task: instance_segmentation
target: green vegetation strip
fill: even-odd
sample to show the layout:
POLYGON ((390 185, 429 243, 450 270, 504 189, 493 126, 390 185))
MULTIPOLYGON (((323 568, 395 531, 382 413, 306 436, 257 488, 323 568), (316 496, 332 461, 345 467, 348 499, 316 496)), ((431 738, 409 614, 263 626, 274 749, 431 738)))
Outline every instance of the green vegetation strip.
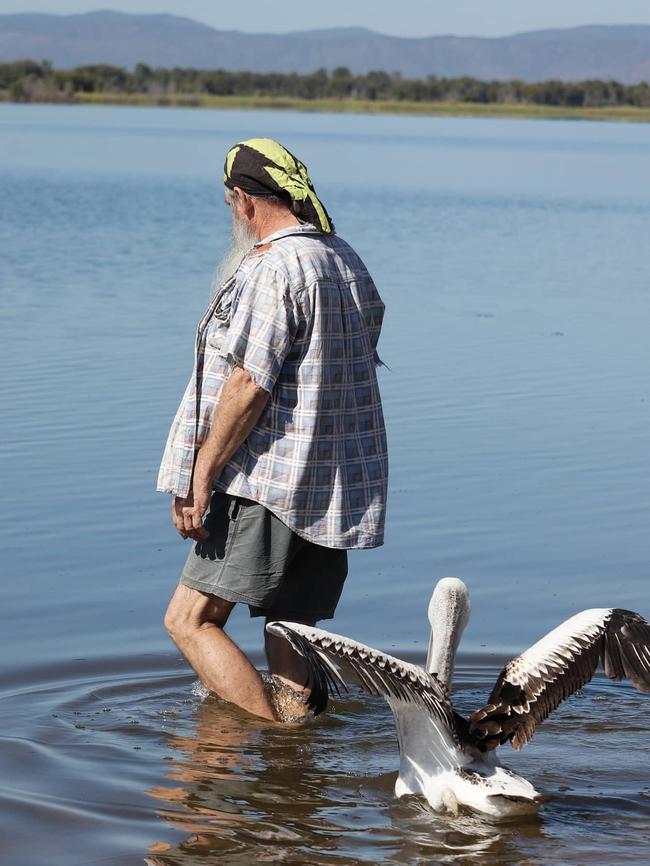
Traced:
POLYGON ((469 77, 408 79, 378 71, 356 76, 343 66, 331 72, 321 69, 309 74, 236 72, 182 68, 152 68, 140 63, 132 71, 104 64, 56 70, 47 62, 24 61, 0 64, 0 99, 5 101, 86 104, 149 105, 205 108, 268 109, 321 112, 377 113, 432 115, 564 118, 604 120, 650 121, 650 83, 626 85, 613 81, 590 80, 579 82, 548 81, 532 83, 517 81, 483 81, 469 77))
POLYGON ((75 102, 83 104, 99 104, 209 108, 213 109, 274 110, 285 110, 305 112, 382 114, 397 114, 431 116, 473 116, 527 118, 639 121, 650 122, 650 108, 644 109, 625 106, 616 106, 605 108, 571 108, 555 106, 520 104, 496 104, 448 102, 426 103, 409 101, 369 100, 306 99, 275 97, 196 96, 184 95, 154 99, 139 94, 79 94, 75 102))

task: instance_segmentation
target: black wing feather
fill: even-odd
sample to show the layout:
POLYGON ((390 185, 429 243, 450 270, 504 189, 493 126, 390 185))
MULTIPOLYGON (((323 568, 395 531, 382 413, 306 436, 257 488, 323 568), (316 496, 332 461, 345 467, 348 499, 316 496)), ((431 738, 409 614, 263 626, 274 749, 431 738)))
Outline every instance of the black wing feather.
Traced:
POLYGON ((470 733, 478 747, 484 751, 493 749, 509 740, 515 749, 520 749, 532 739, 536 729, 559 704, 591 680, 600 662, 606 675, 616 681, 626 678, 640 691, 650 694, 650 626, 639 614, 623 609, 611 609, 608 616, 603 618, 602 626, 588 633, 578 633, 571 636, 572 648, 562 647, 562 655, 552 651, 548 657, 539 661, 537 673, 521 671, 518 667, 521 657, 512 660, 502 670, 486 704, 471 714, 469 721, 470 733))

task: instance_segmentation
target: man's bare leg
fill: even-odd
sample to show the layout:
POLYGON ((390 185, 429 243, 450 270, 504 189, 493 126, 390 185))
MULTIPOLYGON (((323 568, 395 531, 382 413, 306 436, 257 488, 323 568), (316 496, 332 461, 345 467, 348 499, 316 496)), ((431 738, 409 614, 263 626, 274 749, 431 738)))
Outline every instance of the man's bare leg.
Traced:
MULTIPOLYGON (((305 703, 311 693, 307 687, 308 667, 305 661, 290 645, 284 638, 269 634, 265 629, 265 648, 269 669, 277 681, 290 688, 284 690, 282 695, 277 695, 276 699, 279 705, 276 709, 280 715, 295 719, 301 716, 307 716, 310 712, 305 703)), ((312 626, 316 623, 310 622, 302 624, 312 626)), ((266 623, 273 620, 267 618, 266 623)))
POLYGON ((247 657, 223 630, 235 603, 213 596, 209 596, 181 584, 177 588, 169 604, 165 618, 165 626, 173 641, 189 662, 205 686, 222 698, 239 706, 250 713, 269 720, 276 720, 276 714, 259 675, 247 657))

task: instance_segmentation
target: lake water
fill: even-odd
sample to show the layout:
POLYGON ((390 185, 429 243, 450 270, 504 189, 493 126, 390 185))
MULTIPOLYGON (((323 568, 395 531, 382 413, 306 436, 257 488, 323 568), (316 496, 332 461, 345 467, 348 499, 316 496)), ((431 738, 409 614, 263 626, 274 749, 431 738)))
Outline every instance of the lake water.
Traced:
MULTIPOLYGON (((547 720, 528 749, 501 758, 549 796, 535 819, 496 825, 468 816, 454 819, 433 815, 421 801, 393 799, 398 749, 386 704, 355 691, 334 703, 331 713, 300 730, 268 729, 214 698, 203 702, 192 693, 193 676, 165 635, 160 621, 187 551, 168 522, 169 499, 153 492, 165 435, 192 365, 193 330, 208 297, 213 266, 227 244, 230 218, 220 193, 223 155, 232 142, 261 134, 280 138, 306 162, 339 231, 364 257, 387 304, 380 374, 392 456, 386 546, 351 555, 351 575, 332 629, 420 662, 427 643, 426 605, 435 580, 446 574, 462 576, 472 592, 473 616, 463 640, 457 678, 459 710, 467 712, 484 701, 502 663, 577 609, 620 605, 650 616, 650 349, 650 125, 3 105, 0 109, 0 322, 3 612, 0 634, 0 820, 3 866, 284 862, 288 864, 539 864, 646 863, 650 839, 650 698, 600 677, 547 720)), ((241 612, 232 619, 232 635, 261 663, 260 625, 241 612)))

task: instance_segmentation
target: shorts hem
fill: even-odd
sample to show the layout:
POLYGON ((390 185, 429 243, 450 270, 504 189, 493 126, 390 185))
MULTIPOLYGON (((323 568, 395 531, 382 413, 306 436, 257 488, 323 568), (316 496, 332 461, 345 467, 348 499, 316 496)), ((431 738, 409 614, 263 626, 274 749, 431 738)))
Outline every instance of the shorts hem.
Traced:
POLYGON ((298 622, 309 621, 318 622, 326 620, 332 620, 335 616, 335 611, 329 611, 322 613, 317 612, 315 614, 303 612, 286 613, 288 612, 277 613, 271 610, 266 609, 258 605, 249 605, 249 612, 250 618, 261 617, 266 617, 273 621, 279 621, 298 622))
POLYGON ((213 595, 224 600, 235 603, 240 603, 256 607, 262 607, 259 600, 255 600, 244 594, 228 588, 202 581, 193 579, 182 575, 179 582, 183 585, 209 595, 213 595))

